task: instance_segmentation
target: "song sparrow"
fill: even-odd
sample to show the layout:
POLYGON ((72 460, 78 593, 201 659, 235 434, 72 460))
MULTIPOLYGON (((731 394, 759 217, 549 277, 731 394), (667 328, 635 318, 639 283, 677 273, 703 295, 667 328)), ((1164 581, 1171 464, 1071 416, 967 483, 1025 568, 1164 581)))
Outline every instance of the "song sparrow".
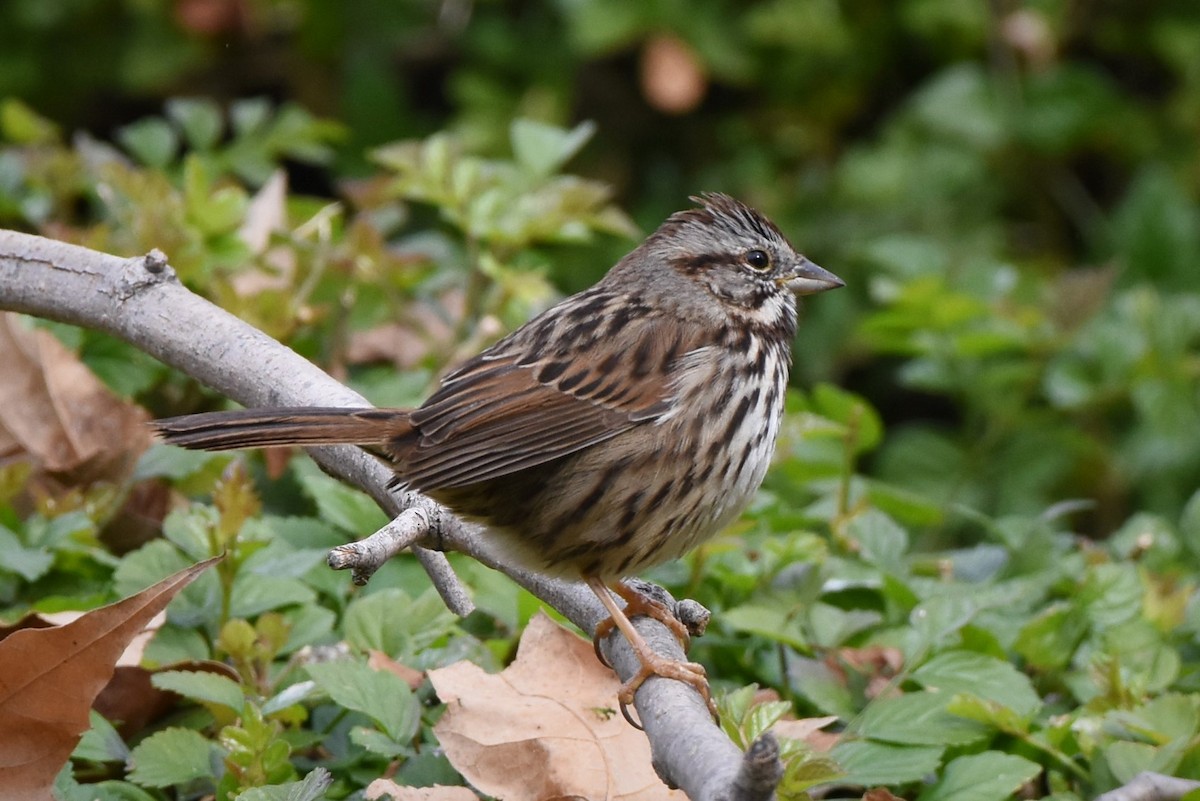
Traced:
POLYGON ((782 412, 797 321, 797 297, 843 286, 843 282, 796 252, 772 221, 723 193, 692 198, 701 207, 676 213, 592 288, 567 298, 447 375, 438 390, 418 409, 289 408, 209 413, 161 420, 155 424, 169 443, 206 450, 342 443, 379 446, 396 469, 396 483, 428 495, 460 515, 485 523, 517 562, 549 574, 587 581, 612 617, 596 637, 617 625, 641 658, 642 671, 621 688, 622 706, 649 675, 660 675, 692 683, 711 704, 702 667, 665 659, 652 652, 608 592, 610 588, 627 600, 626 613, 669 618, 665 611, 621 583, 621 578, 684 554, 736 518, 759 488, 773 452, 782 412))

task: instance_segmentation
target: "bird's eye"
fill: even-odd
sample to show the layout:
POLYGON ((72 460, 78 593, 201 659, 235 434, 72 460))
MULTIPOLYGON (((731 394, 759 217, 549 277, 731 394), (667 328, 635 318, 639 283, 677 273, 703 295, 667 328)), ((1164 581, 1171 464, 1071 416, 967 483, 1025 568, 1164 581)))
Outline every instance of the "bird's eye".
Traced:
POLYGON ((744 258, 747 265, 756 270, 761 271, 767 270, 771 265, 771 261, 769 255, 764 251, 757 248, 746 253, 744 258))

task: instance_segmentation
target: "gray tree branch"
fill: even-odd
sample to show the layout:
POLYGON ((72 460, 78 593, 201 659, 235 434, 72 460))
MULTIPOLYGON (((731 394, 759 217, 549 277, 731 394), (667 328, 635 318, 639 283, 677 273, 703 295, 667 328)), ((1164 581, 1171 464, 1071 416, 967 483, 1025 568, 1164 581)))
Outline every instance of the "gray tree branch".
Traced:
MULTIPOLYGON (((246 406, 367 406, 365 400, 283 345, 185 289, 160 253, 126 259, 22 233, 0 230, 0 308, 106 332, 129 343, 246 406)), ((505 562, 490 545, 484 529, 463 521, 428 499, 413 493, 393 493, 386 488, 391 472, 377 460, 355 447, 312 448, 311 455, 328 473, 364 490, 393 517, 410 508, 421 510, 392 532, 437 549, 413 548, 450 609, 463 615, 474 607, 440 549, 460 551, 508 575, 588 633, 606 614, 585 585, 550 579, 505 562)), ((698 693, 680 682, 651 677, 636 694, 635 707, 651 744, 655 768, 668 784, 682 789, 693 801, 732 801, 770 799, 778 779, 778 760, 764 759, 774 745, 768 735, 744 756, 712 721, 698 693)), ((640 617, 635 623, 653 648, 669 658, 682 659, 683 651, 664 625, 640 617)), ((614 632, 602 645, 606 657, 623 680, 634 674, 639 663, 624 639, 614 632)), ((359 567, 353 555, 345 566, 359 567)))

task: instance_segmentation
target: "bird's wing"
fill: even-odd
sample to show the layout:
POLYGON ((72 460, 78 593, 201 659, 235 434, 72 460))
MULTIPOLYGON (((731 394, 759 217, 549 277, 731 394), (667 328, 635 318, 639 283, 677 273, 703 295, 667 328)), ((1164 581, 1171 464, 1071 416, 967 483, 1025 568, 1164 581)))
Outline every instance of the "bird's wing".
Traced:
POLYGON ((666 319, 652 315, 624 321, 619 330, 607 331, 611 320, 593 325, 588 320, 572 327, 570 315, 543 316, 449 374, 439 390, 411 414, 412 432, 388 443, 401 481, 416 489, 426 491, 467 485, 508 474, 576 452, 670 412, 673 399, 673 368, 682 356, 699 348, 666 319))

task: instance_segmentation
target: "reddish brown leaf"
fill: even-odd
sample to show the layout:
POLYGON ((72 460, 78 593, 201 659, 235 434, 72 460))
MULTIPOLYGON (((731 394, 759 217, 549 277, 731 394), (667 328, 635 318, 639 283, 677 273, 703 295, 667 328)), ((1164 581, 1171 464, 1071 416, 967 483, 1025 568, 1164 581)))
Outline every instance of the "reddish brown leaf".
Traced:
POLYGON ((103 385, 78 358, 48 332, 27 327, 17 315, 7 313, 0 316, 0 394, 0 458, 28 458, 42 474, 51 474, 71 484, 84 484, 105 478, 119 484, 151 441, 144 410, 120 400, 103 385))
POLYGON ((8 801, 49 799, 54 779, 88 725, 88 711, 113 674, 116 663, 131 642, 159 612, 163 610, 176 593, 221 557, 216 557, 187 568, 130 597, 88 613, 67 624, 50 628, 28 628, 16 631, 0 643, 0 743, 0 784, 8 801))

